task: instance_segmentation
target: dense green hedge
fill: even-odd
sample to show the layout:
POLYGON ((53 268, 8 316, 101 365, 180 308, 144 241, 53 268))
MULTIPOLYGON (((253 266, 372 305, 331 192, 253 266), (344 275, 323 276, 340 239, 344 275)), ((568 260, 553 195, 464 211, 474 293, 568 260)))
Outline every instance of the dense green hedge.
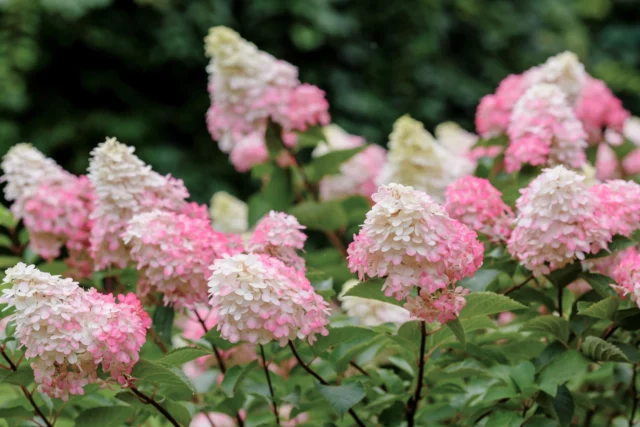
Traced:
POLYGON ((454 119, 471 129, 475 106, 482 95, 491 91, 506 74, 520 71, 566 48, 577 52, 592 74, 606 80, 632 111, 640 112, 640 28, 634 23, 639 3, 632 0, 539 0, 535 1, 481 0, 406 0, 394 2, 378 0, 137 0, 7 0, 0 3, 0 152, 19 141, 30 141, 76 173, 85 170, 89 150, 108 134, 138 148, 140 155, 162 173, 171 171, 185 180, 197 200, 205 201, 213 191, 224 188, 245 195, 253 184, 235 173, 208 135, 203 118, 208 105, 202 39, 210 25, 229 25, 263 49, 300 67, 302 80, 317 84, 328 92, 334 121, 383 145, 395 118, 408 112, 431 127, 443 120, 454 119))

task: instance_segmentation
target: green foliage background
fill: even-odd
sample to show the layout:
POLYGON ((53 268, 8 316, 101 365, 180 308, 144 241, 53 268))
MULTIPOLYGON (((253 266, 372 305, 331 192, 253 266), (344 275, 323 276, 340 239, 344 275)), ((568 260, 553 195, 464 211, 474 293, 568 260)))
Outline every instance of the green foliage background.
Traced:
POLYGON ((640 112, 640 28, 635 21, 640 5, 636 0, 548 0, 526 1, 492 0, 405 0, 394 2, 378 0, 136 0, 7 0, 0 2, 0 152, 18 142, 27 140, 77 174, 86 170, 90 149, 109 135, 137 148, 139 155, 157 170, 183 178, 195 199, 205 202, 213 191, 224 189, 244 197, 254 189, 250 180, 235 173, 207 133, 204 117, 208 102, 202 38, 212 25, 228 25, 267 51, 300 67, 301 79, 318 85, 327 91, 334 121, 351 131, 383 145, 395 119, 408 112, 431 127, 444 120, 454 120, 471 129, 476 104, 481 96, 492 91, 508 73, 521 71, 566 48, 578 53, 590 73, 605 80, 632 111, 640 112))

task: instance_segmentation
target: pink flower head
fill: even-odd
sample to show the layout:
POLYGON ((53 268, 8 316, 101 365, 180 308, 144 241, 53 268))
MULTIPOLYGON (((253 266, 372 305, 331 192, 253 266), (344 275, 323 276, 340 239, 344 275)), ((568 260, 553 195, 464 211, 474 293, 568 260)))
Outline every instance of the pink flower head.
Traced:
POLYGON ((306 227, 302 226, 294 216, 281 212, 271 211, 258 222, 252 235, 247 244, 247 252, 267 254, 273 256, 279 259, 287 265, 297 270, 303 270, 305 265, 304 259, 298 255, 297 251, 302 250, 307 236, 302 232, 306 227))
POLYGON ((84 291, 75 281, 39 271, 35 266, 20 263, 6 271, 5 283, 12 283, 12 287, 3 291, 9 305, 15 307, 16 337, 26 349, 25 356, 32 361, 31 366, 34 371, 35 380, 42 392, 52 397, 58 397, 67 400, 69 395, 82 395, 86 384, 98 382, 97 371, 99 366, 121 384, 126 384, 125 374, 129 373, 138 360, 139 351, 145 340, 146 330, 151 324, 151 320, 134 295, 118 295, 118 304, 112 295, 98 294, 96 290, 84 291))
POLYGON ((287 89, 284 99, 273 106, 272 119, 276 122, 281 124, 285 129, 303 131, 307 130, 309 126, 322 125, 327 125, 330 121, 330 117, 328 111, 329 105, 325 97, 325 92, 313 85, 307 84, 300 84, 291 91, 287 89))
POLYGON ((623 108, 621 101, 613 94, 603 81, 587 76, 575 108, 575 113, 577 117, 583 124, 588 136, 590 142, 600 142, 602 139, 602 133, 604 128, 610 128, 618 132, 622 132, 624 127, 625 122, 630 116, 629 112, 623 108))
POLYGON ((493 242, 506 241, 510 235, 511 231, 510 227, 514 217, 513 210, 503 202, 500 193, 488 180, 471 176, 467 176, 459 179, 448 187, 446 191, 446 201, 445 208, 450 216, 482 234, 487 235, 493 242))
POLYGON ((627 252, 617 266, 613 270, 612 276, 618 285, 613 287, 624 297, 630 295, 632 301, 639 305, 638 300, 640 296, 640 253, 634 249, 627 252))
POLYGON ((561 166, 545 170, 524 189, 516 204, 518 210, 514 229, 508 242, 508 249, 512 256, 522 262, 524 266, 536 275, 548 274, 552 271, 561 268, 577 259, 583 260, 588 253, 595 253, 606 247, 611 238, 609 220, 599 207, 597 197, 588 190, 584 182, 584 177, 561 166))
POLYGON ((165 304, 172 303, 179 307, 192 307, 197 303, 205 303, 207 299, 207 284, 208 268, 217 258, 242 252, 242 245, 239 237, 216 232, 212 227, 209 220, 194 218, 166 211, 157 210, 132 217, 122 239, 130 248, 130 256, 136 262, 141 275, 138 285, 139 295, 145 295, 152 291, 163 293, 165 304))
POLYGON ((505 133, 510 121, 512 111, 519 98, 523 95, 527 88, 526 83, 522 75, 508 75, 499 85, 495 94, 487 95, 481 100, 477 108, 475 121, 477 132, 485 138, 489 138, 495 136, 505 133))
MULTIPOLYGON (((361 195, 370 198, 377 188, 375 182, 383 167, 386 159, 386 150, 380 146, 372 144, 341 165, 339 174, 324 177, 320 182, 320 196, 322 200, 340 199, 352 195, 361 195)), ((363 138, 349 134, 336 125, 328 125, 323 130, 327 143, 321 143, 314 149, 312 156, 317 157, 336 151, 350 149, 362 146, 366 143, 363 138)))
POLYGON ((51 260, 59 256, 61 247, 66 246, 68 253, 67 263, 77 277, 87 277, 91 275, 93 267, 89 254, 89 239, 92 223, 90 216, 94 206, 95 196, 92 186, 85 176, 77 177, 64 171, 53 161, 28 144, 17 144, 4 157, 2 167, 5 174, 1 180, 8 182, 5 188, 5 198, 14 201, 11 209, 17 219, 23 219, 24 224, 30 235, 30 248, 36 253, 47 260, 51 260))
POLYGON ((169 176, 163 176, 155 172, 134 154, 134 148, 120 143, 114 138, 108 138, 93 150, 89 168, 89 177, 97 193, 96 206, 91 216, 95 223, 91 231, 91 253, 99 270, 111 265, 122 269, 129 263, 129 255, 121 236, 125 232, 128 222, 134 215, 159 209, 175 212, 180 212, 189 208, 185 200, 189 195, 182 181, 169 176))
POLYGON ((233 148, 230 154, 230 159, 236 170, 240 172, 248 172, 254 165, 261 164, 267 161, 269 156, 266 144, 264 139, 264 135, 254 132, 238 140, 237 144, 233 148))
POLYGON ((263 344, 277 340, 283 347, 289 340, 306 339, 312 344, 315 340, 315 334, 328 335, 327 329, 329 309, 327 303, 317 294, 302 272, 289 267, 276 258, 261 254, 239 254, 216 260, 211 268, 213 272, 209 280, 210 301, 217 320, 217 327, 223 337, 231 342, 246 341, 263 344))
POLYGON ((213 27, 205 40, 206 53, 212 59, 207 69, 209 73, 209 90, 212 104, 207 114, 207 125, 212 137, 217 140, 221 150, 227 153, 231 152, 233 165, 240 171, 248 170, 248 166, 265 157, 253 136, 249 143, 245 138, 255 134, 263 143, 268 122, 270 119, 282 127, 282 137, 285 144, 291 147, 298 142, 294 131, 304 131, 310 126, 327 124, 330 120, 324 92, 315 86, 303 84, 299 81, 297 68, 287 62, 278 60, 269 54, 261 51, 253 44, 243 39, 234 31, 225 27, 213 27), (241 143, 246 146, 236 152, 236 146, 241 143))
POLYGON ((383 289, 388 296, 393 296, 398 300, 405 299, 416 286, 430 294, 453 285, 462 278, 472 276, 481 265, 484 248, 477 239, 477 235, 466 226, 448 216, 445 210, 431 199, 426 193, 397 184, 379 187, 378 192, 373 195, 374 205, 368 213, 363 227, 348 248, 348 263, 352 272, 357 272, 361 281, 366 277, 387 277, 383 289))
POLYGON ((528 163, 534 166, 564 164, 578 169, 587 160, 584 151, 586 147, 586 136, 581 124, 574 115, 563 93, 557 86, 546 84, 539 84, 531 87, 520 99, 514 108, 508 130, 510 142, 505 154, 505 168, 507 172, 514 172, 520 169, 523 163, 528 163))
POLYGON ((628 237, 635 231, 640 229, 640 185, 632 181, 617 180, 613 180, 602 184, 593 185, 589 190, 597 199, 599 203, 600 215, 608 219, 610 234, 620 234, 628 237))
POLYGON ((597 151, 597 155, 595 164, 596 172, 596 178, 602 181, 616 178, 619 176, 618 169, 619 163, 616 154, 610 146, 606 143, 599 143, 597 151))
POLYGON ((625 174, 630 175, 635 175, 640 174, 640 148, 636 148, 627 155, 623 160, 622 164, 625 174))

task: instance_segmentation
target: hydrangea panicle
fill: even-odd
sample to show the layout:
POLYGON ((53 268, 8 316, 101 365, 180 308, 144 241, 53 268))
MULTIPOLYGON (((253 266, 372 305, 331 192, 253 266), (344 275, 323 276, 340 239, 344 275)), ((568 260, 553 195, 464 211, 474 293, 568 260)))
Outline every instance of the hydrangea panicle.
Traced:
POLYGON ((247 244, 247 252, 256 253, 266 254, 278 258, 288 266, 292 267, 297 270, 304 270, 305 264, 304 259, 299 256, 297 252, 303 249, 307 236, 302 232, 306 227, 300 225, 296 217, 282 212, 271 211, 256 224, 255 229, 250 238, 247 244))
POLYGON ((101 295, 94 289, 86 292, 71 279, 66 279, 39 271, 35 266, 20 263, 6 271, 5 283, 10 283, 12 287, 2 291, 9 305, 15 307, 16 337, 26 349, 25 356, 30 359, 36 382, 45 394, 67 400, 69 395, 80 395, 84 393, 84 386, 98 381, 97 370, 99 366, 121 384, 126 385, 125 374, 129 374, 138 359, 138 354, 145 340, 146 330, 151 324, 151 320, 133 294, 119 296, 117 305, 112 295, 101 295))
POLYGON ((621 259, 612 272, 612 276, 618 285, 613 285, 614 289, 623 297, 630 296, 631 300, 637 304, 640 308, 639 297, 640 299, 640 254, 637 249, 632 249, 626 252, 625 256, 621 259))
POLYGON ((528 163, 534 166, 563 164, 577 169, 586 162, 586 156, 584 151, 587 145, 586 136, 581 124, 574 115, 562 91, 556 86, 548 84, 539 84, 531 87, 520 99, 515 106, 511 118, 508 129, 510 142, 505 154, 505 168, 507 172, 514 172, 520 169, 523 163, 528 163))
POLYGON ((609 128, 618 132, 622 132, 625 126, 625 122, 631 114, 622 106, 622 103, 611 91, 603 81, 587 76, 575 108, 576 117, 582 122, 590 142, 596 143, 601 141, 603 129, 609 128))
POLYGON ((135 149, 119 142, 114 138, 108 138, 92 151, 89 169, 89 177, 96 190, 97 196, 96 207, 92 215, 95 223, 91 231, 91 251, 97 268, 101 269, 111 265, 115 267, 124 268, 129 261, 129 254, 120 236, 125 232, 129 220, 136 214, 157 209, 178 212, 188 207, 185 200, 189 195, 182 181, 169 176, 163 176, 155 172, 134 154, 135 149))
POLYGON ((439 144, 420 122, 406 115, 396 121, 389 139, 387 160, 377 180, 378 184, 388 184, 395 183, 412 186, 419 190, 424 191, 439 202, 444 201, 444 193, 447 186, 458 178, 473 173, 474 164, 465 156, 457 156, 439 144))
POLYGON ((179 307, 192 307, 197 303, 205 303, 207 299, 207 282, 208 268, 217 258, 242 252, 242 244, 238 236, 221 234, 213 229, 208 219, 193 218, 167 211, 155 210, 134 216, 131 220, 123 236, 124 243, 130 246, 130 257, 136 262, 141 274, 138 284, 138 292, 142 297, 152 291, 163 293, 165 305, 171 303, 179 307))
POLYGON ((297 68, 260 50, 253 44, 241 38, 239 34, 227 27, 212 27, 205 39, 205 50, 211 61, 208 67, 211 105, 207 113, 207 126, 212 137, 217 140, 222 152, 231 153, 232 162, 238 171, 247 171, 251 166, 264 162, 267 158, 265 134, 268 121, 273 120, 283 128, 282 136, 285 143, 290 146, 295 145, 297 139, 293 131, 305 131, 309 126, 329 124, 328 104, 323 91, 312 85, 299 83, 297 68))
POLYGON ((375 204, 367 214, 365 222, 360 232, 348 247, 348 264, 352 272, 358 273, 360 280, 368 277, 386 277, 383 289, 387 296, 393 296, 399 301, 408 297, 415 286, 430 295, 440 296, 455 288, 455 283, 463 278, 472 276, 481 265, 484 250, 475 233, 463 224, 449 217, 444 209, 430 198, 426 193, 398 184, 391 184, 387 186, 381 186, 373 198, 375 204))
POLYGON ((508 242, 508 249, 512 256, 522 262, 524 266, 538 276, 563 267, 577 259, 584 260, 585 254, 594 253, 606 247, 612 236, 610 230, 610 222, 608 218, 598 206, 599 202, 597 198, 587 187, 582 176, 561 166, 545 170, 524 189, 516 204, 518 210, 514 229, 508 242))
POLYGON ((514 219, 513 210, 501 199, 501 194, 488 180, 471 176, 467 176, 459 179, 447 187, 445 208, 450 216, 478 232, 487 236, 494 242, 507 241, 511 232, 511 225, 514 219))
POLYGON ((469 153, 474 144, 478 141, 478 136, 465 130, 458 124, 454 122, 443 122, 436 127, 434 132, 436 140, 443 146, 456 155, 461 156, 468 156, 469 153))
POLYGON ((214 229, 224 233, 244 233, 249 229, 248 220, 248 205, 241 200, 228 193, 221 191, 214 193, 211 199, 209 213, 212 220, 214 229))
POLYGON ((60 255, 61 247, 66 246, 69 255, 65 260, 77 277, 87 277, 91 275, 93 267, 89 254, 89 238, 92 225, 90 215, 94 207, 95 195, 92 186, 85 176, 77 177, 65 171, 54 162, 29 144, 17 144, 5 155, 2 164, 4 174, 1 180, 6 182, 5 197, 14 202, 10 208, 17 219, 22 219, 30 237, 29 247, 36 253, 45 259, 52 260, 60 255))
POLYGON ((623 235, 629 237, 635 231, 640 229, 640 184, 631 181, 619 180, 613 180, 605 183, 594 185, 588 190, 594 195, 598 201, 600 213, 599 215, 608 218, 609 226, 609 231, 613 234, 623 235))
POLYGON ((232 342, 244 341, 263 344, 277 340, 283 347, 289 340, 306 339, 310 343, 315 342, 315 334, 328 335, 327 329, 329 309, 327 303, 317 294, 302 272, 287 266, 279 260, 264 254, 240 254, 229 257, 224 257, 215 261, 211 268, 213 272, 209 280, 209 290, 217 327, 222 337, 232 342))

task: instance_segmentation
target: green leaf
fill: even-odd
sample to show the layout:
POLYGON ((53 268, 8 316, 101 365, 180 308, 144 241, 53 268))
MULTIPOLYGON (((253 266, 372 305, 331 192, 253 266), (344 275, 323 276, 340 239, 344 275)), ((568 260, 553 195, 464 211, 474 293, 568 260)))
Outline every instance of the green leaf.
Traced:
POLYGON ((347 411, 363 399, 366 394, 362 385, 358 382, 353 382, 348 384, 337 386, 331 386, 323 385, 318 383, 317 386, 318 390, 339 416, 342 418, 347 411))
POLYGON ((204 336, 203 338, 214 346, 221 349, 226 350, 231 348, 235 346, 236 344, 230 342, 221 337, 220 333, 216 327, 212 327, 204 336))
POLYGON ((625 354, 619 348, 612 344, 597 337, 589 336, 583 341, 580 351, 592 360, 597 362, 601 361, 604 362, 608 361, 617 362, 629 362, 629 360, 625 354))
POLYGON ((326 140, 323 130, 322 126, 310 126, 306 131, 302 132, 296 132, 297 136, 297 142, 295 148, 296 152, 303 148, 313 148, 321 142, 326 140))
POLYGON ((366 217, 366 213, 370 210, 370 203, 368 199, 362 196, 351 196, 344 199, 340 202, 344 210, 347 214, 348 218, 348 225, 359 225, 363 223, 366 217))
POLYGON ((526 331, 542 332, 543 333, 552 335, 566 343, 568 342, 570 331, 570 324, 566 319, 550 315, 536 317, 522 325, 521 330, 526 331))
POLYGON ((413 320, 404 323, 400 326, 395 336, 391 337, 391 338, 403 346, 409 346, 416 350, 419 348, 421 340, 421 325, 422 321, 418 320, 413 320))
POLYGON ((563 385, 563 386, 558 387, 557 394, 554 399, 553 404, 554 408, 561 426, 569 426, 573 417, 575 407, 572 395, 571 394, 567 387, 563 385))
POLYGON ((168 398, 164 398, 159 404, 181 425, 186 427, 190 425, 192 417, 189 411, 183 404, 168 398))
POLYGON ((583 310, 578 311, 579 314, 600 319, 607 320, 613 320, 619 306, 620 301, 618 297, 611 296, 604 299, 593 304, 589 306, 583 310))
POLYGON ((0 379, 2 382, 21 386, 26 386, 34 382, 34 376, 33 371, 28 364, 24 363, 18 367, 17 371, 8 371, 7 370, 8 374, 0 379))
POLYGON ((247 202, 248 208, 248 223, 251 228, 265 215, 271 210, 270 204, 264 197, 261 193, 257 193, 251 196, 250 196, 247 202))
POLYGON ((13 243, 9 237, 3 234, 0 234, 0 247, 3 247, 8 248, 12 247, 13 243))
POLYGON ((341 165, 368 147, 366 144, 352 149, 332 151, 322 156, 313 159, 310 164, 306 165, 304 168, 307 178, 312 182, 316 182, 320 180, 325 176, 339 174, 341 165))
POLYGON ((529 394, 533 388, 534 383, 535 369, 534 365, 530 361, 526 360, 521 362, 517 365, 510 368, 509 374, 511 378, 518 388, 519 392, 525 395, 529 394))
POLYGON ((188 362, 201 357, 211 355, 214 353, 209 350, 201 348, 184 347, 182 348, 178 348, 171 351, 159 360, 158 362, 166 364, 176 366, 180 366, 188 362))
POLYGON ((5 205, 0 205, 0 226, 4 226, 8 229, 12 229, 15 228, 18 222, 14 217, 10 210, 5 205))
POLYGON ((582 266, 580 262, 577 261, 573 263, 566 266, 561 269, 551 272, 547 277, 552 283, 556 288, 563 288, 573 282, 579 277, 582 272, 582 266))
POLYGON ((228 370, 224 376, 221 387, 222 390, 225 395, 230 398, 233 397, 235 391, 237 387, 251 370, 257 366, 257 361, 254 360, 250 363, 244 366, 240 365, 234 366, 228 370))
POLYGON ((350 340, 363 337, 372 337, 376 335, 374 331, 365 328, 353 326, 344 326, 346 327, 329 328, 329 334, 326 336, 318 336, 316 341, 312 347, 315 353, 319 354, 331 347, 351 341, 350 340))
MULTIPOLYGON (((465 333, 473 332, 473 331, 481 329, 488 329, 495 328, 495 322, 484 316, 481 316, 472 318, 460 320, 465 333)), ((454 337, 453 333, 450 328, 441 328, 441 329, 433 333, 427 337, 427 345, 430 349, 446 342, 454 337)))
POLYGON ((159 394, 180 400, 190 400, 193 395, 193 390, 184 377, 181 371, 177 368, 157 362, 154 362, 142 359, 134 367, 131 376, 145 383, 149 383, 156 387, 159 394))
POLYGON ((474 293, 470 293, 466 298, 466 304, 459 316, 461 319, 465 319, 474 317, 487 315, 526 308, 527 307, 506 296, 490 292, 476 292, 474 293))
POLYGON ((569 380, 586 372, 589 364, 587 360, 578 352, 574 350, 569 350, 556 355, 541 371, 537 380, 540 388, 552 396, 556 397, 557 386, 563 384, 569 380))
POLYGON ((616 317, 615 321, 618 326, 624 330, 633 331, 640 329, 640 309, 636 307, 628 309, 620 310, 616 313, 616 317))
POLYGON ((46 262, 38 265, 37 267, 40 271, 48 273, 52 275, 61 275, 70 269, 64 261, 53 261, 51 262, 46 262))
POLYGON ((153 316, 153 327, 158 335, 166 344, 171 344, 174 315, 174 310, 172 306, 165 306, 160 303, 156 307, 153 316))
POLYGON ((392 297, 386 296, 382 290, 382 287, 384 283, 384 279, 373 279, 359 283, 346 292, 345 296, 350 296, 376 300, 399 306, 403 305, 402 301, 399 301, 392 297))
POLYGON ((79 414, 75 422, 75 427, 120 427, 126 425, 126 421, 133 415, 134 408, 126 406, 112 406, 110 407, 97 407, 86 410, 79 414))
POLYGON ((289 209, 288 213, 295 216, 301 224, 312 230, 330 231, 337 230, 347 225, 348 219, 347 214, 342 206, 338 201, 321 202, 303 202, 289 209))
POLYGON ((13 256, 0 256, 0 269, 4 269, 15 266, 17 264, 23 260, 19 257, 13 256))
POLYGON ((460 321, 457 317, 456 319, 448 321, 446 325, 452 332, 460 342, 464 348, 466 345, 466 341, 465 332, 463 327, 460 321))
POLYGON ((459 282, 460 285, 474 292, 478 292, 485 291, 488 286, 495 281, 495 280, 502 272, 498 270, 492 269, 482 269, 477 271, 473 277, 464 279, 459 282))
POLYGON ((282 211, 286 211, 292 204, 294 197, 290 170, 288 169, 277 168, 275 169, 263 191, 262 192, 264 199, 269 205, 271 210, 282 211))
POLYGON ((607 297, 617 295, 611 285, 616 283, 610 277, 595 273, 591 273, 585 272, 580 275, 580 278, 584 279, 599 295, 606 298, 607 297))
POLYGON ((517 413, 513 412, 497 411, 491 414, 487 419, 487 422, 483 425, 488 426, 513 427, 520 427, 524 423, 524 418, 517 413))
POLYGON ((2 408, 0 410, 0 419, 15 418, 29 419, 33 418, 33 413, 25 408, 20 406, 14 406, 16 407, 2 408))

